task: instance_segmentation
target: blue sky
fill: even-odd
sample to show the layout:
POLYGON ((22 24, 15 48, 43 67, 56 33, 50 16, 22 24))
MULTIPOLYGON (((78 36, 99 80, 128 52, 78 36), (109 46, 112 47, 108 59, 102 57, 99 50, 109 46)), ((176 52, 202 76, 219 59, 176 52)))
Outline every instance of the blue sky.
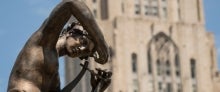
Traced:
MULTIPOLYGON (((56 4, 58 4, 60 0, 2 0, 0 4, 0 43, 1 41, 0 48, 0 92, 4 92, 6 91, 9 74, 16 58, 19 52, 31 34, 37 30, 44 20, 48 16, 50 12, 56 4)), ((220 57, 220 26, 219 27, 220 21, 220 12, 219 10, 220 0, 204 0, 204 5, 206 20, 206 29, 211 32, 215 33, 216 46, 218 53, 218 57, 220 57)), ((63 60, 60 60, 60 65, 61 77, 62 81, 64 79, 63 66, 63 60)), ((218 63, 219 65, 220 67, 220 63, 218 63)))

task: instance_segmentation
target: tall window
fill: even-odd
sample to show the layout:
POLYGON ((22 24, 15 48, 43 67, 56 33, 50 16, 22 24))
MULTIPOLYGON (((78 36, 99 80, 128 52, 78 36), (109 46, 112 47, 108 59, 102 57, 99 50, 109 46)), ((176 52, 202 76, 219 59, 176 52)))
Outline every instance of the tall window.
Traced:
POLYGON ((144 14, 146 15, 150 15, 150 9, 149 5, 145 5, 144 8, 144 14))
POLYGON ((139 92, 138 87, 138 83, 137 70, 137 54, 136 53, 132 53, 131 57, 132 59, 132 71, 134 76, 133 77, 133 92, 139 92))
POLYGON ((132 69, 133 73, 137 73, 137 55, 134 53, 132 53, 132 69))
POLYGON ((180 68, 180 63, 178 54, 176 54, 175 57, 175 65, 176 71, 175 69, 176 77, 178 80, 176 83, 177 83, 177 90, 176 88, 177 91, 175 92, 182 92, 182 89, 180 75, 181 75, 180 68))
POLYGON ((179 77, 180 77, 180 64, 178 55, 175 55, 175 62, 176 72, 176 76, 179 77))
POLYGON ((148 66, 147 64, 148 68, 148 75, 149 73, 148 80, 148 88, 149 86, 148 92, 153 92, 154 90, 154 84, 153 75, 153 71, 152 67, 154 66, 151 64, 155 62, 152 62, 152 59, 151 54, 152 56, 151 51, 153 49, 149 48, 148 47, 147 55, 147 59, 148 61, 147 62, 148 66))
POLYGON ((181 20, 181 11, 180 4, 180 0, 177 0, 177 2, 178 10, 177 8, 178 19, 181 20))
POLYGON ((195 59, 191 59, 190 61, 191 71, 192 85, 192 92, 197 92, 197 88, 196 75, 196 60, 195 59))
POLYGON ((196 4, 197 2, 197 13, 198 21, 201 21, 200 10, 200 2, 201 1, 197 0, 196 4))
POLYGON ((191 59, 190 61, 191 69, 191 76, 194 80, 196 77, 196 63, 195 59, 191 59))
POLYGON ((151 14, 154 16, 158 16, 159 14, 158 4, 158 0, 152 0, 151 3, 151 14))
POLYGON ((157 73, 159 77, 161 74, 161 63, 159 59, 157 61, 157 73))
POLYGON ((169 76, 171 75, 171 69, 169 60, 167 60, 166 63, 166 75, 169 76))
MULTIPOLYGON (((155 73, 156 71, 156 76, 148 76, 151 78, 156 80, 156 84, 154 81, 154 85, 157 85, 159 86, 155 89, 158 89, 158 92, 175 92, 178 90, 173 90, 173 86, 176 86, 177 84, 181 84, 181 78, 177 77, 173 80, 171 75, 175 75, 176 74, 175 71, 171 71, 171 69, 176 69, 177 66, 178 70, 177 68, 178 73, 177 73, 179 77, 180 73, 180 65, 178 55, 179 51, 178 48, 170 36, 168 36, 162 32, 160 32, 151 39, 148 46, 148 57, 152 57, 150 58, 148 58, 149 65, 147 66, 151 66, 151 62, 150 62, 151 60, 154 65, 155 63, 155 68, 153 68, 155 72, 152 73, 155 73), (154 54, 154 58, 153 56, 154 54), (170 54, 171 53, 173 54, 170 54), (172 68, 173 67, 175 68, 172 68)), ((180 88, 179 90, 181 90, 180 88)))
POLYGON ((162 12, 161 16, 164 18, 166 18, 168 13, 167 12, 167 0, 162 0, 161 2, 162 6, 161 4, 162 8, 162 12))
POLYGON ((167 83, 167 91, 165 92, 172 92, 172 87, 171 83, 167 83))
POLYGON ((159 92, 161 92, 163 90, 162 83, 163 82, 158 82, 158 88, 159 92))
POLYGON ((147 55, 148 53, 148 73, 151 74, 152 74, 152 64, 150 52, 148 51, 147 55))
POLYGON ((140 0, 135 0, 135 14, 137 15, 141 14, 141 9, 140 0))
POLYGON ((177 92, 182 92, 182 88, 180 83, 178 83, 177 86, 177 92))
POLYGON ((159 14, 158 4, 158 0, 146 0, 142 1, 144 2, 143 6, 144 4, 144 14, 147 16, 158 16, 159 14))
POLYGON ((101 4, 101 19, 103 20, 108 19, 108 1, 106 0, 102 0, 99 2, 101 2, 100 6, 101 4))

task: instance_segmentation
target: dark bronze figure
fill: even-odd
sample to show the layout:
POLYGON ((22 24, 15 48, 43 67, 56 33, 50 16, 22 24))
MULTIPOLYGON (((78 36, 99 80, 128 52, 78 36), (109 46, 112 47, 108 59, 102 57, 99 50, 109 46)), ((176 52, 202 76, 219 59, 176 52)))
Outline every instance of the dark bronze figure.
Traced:
POLYGON ((101 64, 105 64, 108 59, 108 48, 106 44, 103 36, 97 24, 90 11, 87 7, 82 1, 78 0, 67 0, 63 1, 55 7, 50 15, 44 22, 41 26, 29 39, 26 43, 22 50, 20 51, 10 75, 8 86, 8 92, 61 92, 60 85, 60 81, 58 71, 58 60, 59 56, 67 55, 73 57, 79 57, 92 56, 94 52, 97 52, 99 57, 95 57, 95 61, 101 64), (75 25, 70 27, 70 31, 66 32, 60 36, 60 34, 64 26, 71 16, 74 15, 78 21, 82 24, 83 28, 88 32, 88 36, 76 30, 77 28, 75 25))

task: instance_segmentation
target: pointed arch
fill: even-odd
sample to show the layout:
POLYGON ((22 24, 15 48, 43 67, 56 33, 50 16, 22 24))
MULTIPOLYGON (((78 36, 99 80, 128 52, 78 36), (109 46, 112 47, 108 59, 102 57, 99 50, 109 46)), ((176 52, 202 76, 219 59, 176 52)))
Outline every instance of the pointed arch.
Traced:
MULTIPOLYGON (((157 76, 155 77, 158 79, 157 83, 163 85, 167 85, 167 87, 166 88, 158 89, 160 91, 169 89, 171 91, 173 85, 181 85, 181 81, 175 81, 175 83, 176 84, 172 84, 172 75, 178 76, 176 78, 180 79, 180 73, 181 75, 180 67, 181 65, 179 57, 179 49, 176 44, 172 39, 172 38, 168 36, 164 33, 163 32, 159 32, 159 33, 153 36, 150 40, 147 45, 147 56, 148 72, 152 77, 153 73, 157 76), (175 72, 172 72, 171 70, 171 66, 174 66, 175 68, 175 72), (156 72, 158 74, 155 74, 156 72), (152 70, 155 69, 157 70, 152 70), (153 68, 154 67, 156 68, 153 68)), ((181 90, 181 87, 179 87, 178 90, 181 90)), ((156 85, 158 84, 153 84, 156 85)), ((154 76, 153 78, 155 78, 154 76)))
MULTIPOLYGON (((148 73, 151 74, 152 72, 153 67, 152 66, 153 62, 152 59, 153 61, 152 56, 152 48, 153 50, 152 46, 154 45, 156 50, 156 53, 160 53, 162 49, 163 50, 165 51, 163 52, 170 53, 174 53, 176 69, 178 67, 180 67, 179 52, 179 50, 177 46, 173 40, 168 36, 165 33, 161 32, 157 33, 159 34, 154 35, 150 41, 148 42, 147 47, 147 58, 148 62, 147 60, 148 66, 148 73), (169 48, 172 47, 175 49, 173 51, 175 52, 169 52, 169 48)), ((157 60, 156 58, 155 60, 157 60)))

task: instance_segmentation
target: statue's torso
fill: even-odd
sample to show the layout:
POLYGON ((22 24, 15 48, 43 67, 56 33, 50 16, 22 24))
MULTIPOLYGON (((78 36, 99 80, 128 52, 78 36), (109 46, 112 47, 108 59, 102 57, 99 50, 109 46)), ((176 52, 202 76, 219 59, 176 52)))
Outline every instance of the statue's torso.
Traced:
MULTIPOLYGON (((32 36, 28 41, 18 56, 12 71, 11 74, 9 81, 9 89, 13 88, 20 87, 19 85, 26 84, 23 82, 27 82, 27 84, 32 84, 36 87, 33 87, 33 89, 37 87, 40 91, 45 92, 52 90, 56 91, 60 90, 60 83, 58 71, 58 55, 56 49, 57 48, 52 47, 54 48, 47 47, 43 45, 39 45, 39 44, 35 42, 39 42, 37 41, 34 42, 30 39, 33 39, 34 36, 36 39, 40 39, 41 36, 37 36, 33 35, 32 36)), ((30 91, 33 92, 35 91, 30 91)))

